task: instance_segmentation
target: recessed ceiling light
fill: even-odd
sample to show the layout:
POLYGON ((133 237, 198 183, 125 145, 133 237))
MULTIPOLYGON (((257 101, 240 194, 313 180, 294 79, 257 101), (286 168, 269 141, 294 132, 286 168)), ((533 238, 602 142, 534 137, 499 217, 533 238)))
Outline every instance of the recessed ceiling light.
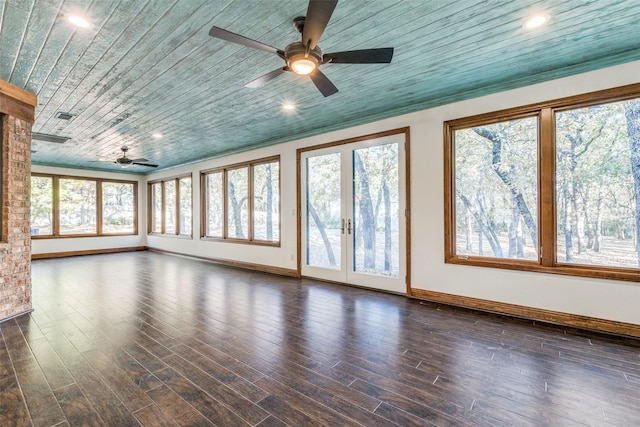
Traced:
POLYGON ((528 29, 532 29, 537 28, 542 26, 548 22, 550 18, 549 15, 543 14, 539 14, 530 17, 525 20, 523 24, 523 28, 528 29))
POLYGON ((84 28, 88 28, 90 25, 88 21, 84 18, 80 16, 76 15, 72 15, 68 17, 68 20, 73 24, 79 27, 84 28))
POLYGON ((151 137, 158 139, 163 137, 164 136, 160 133, 159 133, 155 132, 157 133, 152 133, 151 137))
POLYGON ((296 105, 290 102, 286 102, 282 105, 282 109, 286 111, 292 111, 296 109, 296 105))

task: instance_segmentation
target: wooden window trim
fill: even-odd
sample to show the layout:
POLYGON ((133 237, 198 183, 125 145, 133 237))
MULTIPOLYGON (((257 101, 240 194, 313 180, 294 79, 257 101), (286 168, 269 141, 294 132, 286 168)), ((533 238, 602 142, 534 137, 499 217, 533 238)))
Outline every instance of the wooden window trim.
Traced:
POLYGON ((200 239, 203 241, 213 241, 257 245, 262 246, 281 247, 281 209, 278 209, 278 241, 258 240, 254 238, 254 220, 253 222, 254 191, 253 184, 254 166, 270 163, 278 163, 278 200, 281 207, 281 166, 280 155, 276 155, 245 162, 241 162, 200 171, 200 181, 201 185, 200 192, 201 202, 200 206, 201 216, 201 222, 200 239), (248 171, 248 199, 247 203, 248 209, 248 235, 246 239, 234 238, 228 237, 228 228, 229 224, 228 211, 228 195, 227 191, 228 185, 228 171, 240 169, 246 167, 248 171), (207 206, 208 202, 207 195, 207 176, 216 173, 222 173, 223 211, 223 236, 206 236, 207 214, 208 211, 207 206))
POLYGON ((444 165, 445 249, 444 253, 445 263, 535 272, 604 279, 640 282, 640 269, 558 263, 556 258, 557 248, 555 181, 556 166, 555 115, 559 112, 592 106, 640 98, 640 83, 583 94, 448 121, 444 123, 444 165), (532 116, 538 116, 538 223, 539 235, 538 260, 524 260, 470 256, 456 256, 455 251, 456 246, 455 225, 455 159, 453 134, 456 130, 532 116))
POLYGON ((138 181, 125 180, 68 175, 61 175, 44 173, 32 172, 31 176, 43 177, 52 179, 52 183, 53 213, 52 234, 48 235, 32 235, 31 239, 38 240, 93 237, 100 237, 123 236, 138 235, 138 181), (96 233, 64 234, 60 234, 60 195, 59 184, 61 179, 70 179, 77 180, 92 181, 96 183, 96 233), (117 233, 103 231, 102 196, 102 183, 112 183, 131 184, 133 187, 133 231, 117 233))

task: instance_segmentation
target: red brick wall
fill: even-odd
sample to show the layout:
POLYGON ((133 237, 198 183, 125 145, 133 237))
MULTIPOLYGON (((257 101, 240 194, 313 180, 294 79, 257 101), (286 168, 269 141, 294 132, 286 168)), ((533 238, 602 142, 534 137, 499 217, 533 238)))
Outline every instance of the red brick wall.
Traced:
POLYGON ((30 259, 31 251, 30 228, 30 167, 31 123, 5 114, 0 114, 2 134, 1 138, 2 148, 2 223, 0 247, 0 320, 20 314, 31 310, 31 288, 30 259))

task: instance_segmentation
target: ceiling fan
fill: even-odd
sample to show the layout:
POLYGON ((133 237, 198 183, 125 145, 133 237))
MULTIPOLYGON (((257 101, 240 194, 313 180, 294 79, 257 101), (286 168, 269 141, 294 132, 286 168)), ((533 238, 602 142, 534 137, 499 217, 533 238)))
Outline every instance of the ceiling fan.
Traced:
MULTIPOLYGON (((155 164, 146 163, 149 161, 143 158, 132 159, 127 157, 127 153, 129 149, 125 144, 119 149, 123 152, 123 156, 116 159, 113 163, 119 164, 123 168, 127 168, 133 165, 145 166, 150 167, 159 167, 155 164)), ((101 161, 110 161, 108 160, 98 160, 101 161)))
POLYGON ((293 21, 294 26, 302 35, 301 41, 292 43, 282 50, 214 26, 209 30, 209 35, 216 38, 276 54, 285 61, 286 65, 262 76, 244 86, 254 88, 259 87, 286 72, 291 72, 303 76, 308 76, 322 94, 326 97, 338 92, 337 87, 319 70, 319 66, 332 63, 337 64, 359 64, 390 63, 393 56, 394 48, 383 48, 346 51, 323 54, 318 44, 320 38, 326 27, 337 4, 338 0, 310 0, 306 16, 296 17, 293 21))

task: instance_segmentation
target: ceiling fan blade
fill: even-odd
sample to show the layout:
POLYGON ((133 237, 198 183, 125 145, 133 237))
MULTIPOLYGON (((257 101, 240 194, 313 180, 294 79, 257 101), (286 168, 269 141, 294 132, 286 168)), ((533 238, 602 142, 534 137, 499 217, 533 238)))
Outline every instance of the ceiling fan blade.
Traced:
POLYGON ((394 51, 394 48, 378 48, 374 49, 368 49, 348 51, 329 53, 323 55, 323 63, 361 64, 378 63, 390 63, 392 59, 394 51))
POLYGON ((210 36, 256 49, 263 50, 272 53, 278 54, 278 49, 257 41, 231 32, 220 28, 215 26, 210 29, 209 34, 210 36))
POLYGON ((148 160, 143 158, 139 158, 135 159, 131 159, 131 161, 135 163, 136 162, 148 162, 148 160))
POLYGON ((315 48, 325 29, 337 4, 337 0, 310 0, 306 14, 302 36, 302 43, 311 50, 315 48))
POLYGON ((256 88, 261 86, 274 79, 282 74, 286 71, 288 71, 288 67, 282 67, 284 68, 279 68, 262 76, 261 76, 254 80, 246 84, 245 87, 256 88))
POLYGON ((151 167, 158 167, 158 165, 146 163, 132 162, 133 165, 137 165, 151 167))
POLYGON ((326 75, 322 73, 318 68, 313 73, 309 75, 314 84, 323 95, 325 98, 338 92, 337 87, 330 81, 326 75))

